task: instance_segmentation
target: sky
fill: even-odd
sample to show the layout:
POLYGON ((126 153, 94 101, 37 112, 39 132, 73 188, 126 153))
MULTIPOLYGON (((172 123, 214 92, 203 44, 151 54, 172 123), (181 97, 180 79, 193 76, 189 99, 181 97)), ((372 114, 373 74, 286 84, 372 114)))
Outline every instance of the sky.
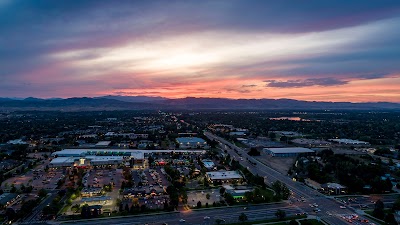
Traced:
POLYGON ((32 0, 0 0, 0 97, 91 97, 108 95, 157 96, 172 98, 197 97, 249 98, 285 98, 311 101, 400 102, 400 1, 378 0, 334 0, 272 0, 188 0, 104 1, 50 0, 46 1, 32 0))

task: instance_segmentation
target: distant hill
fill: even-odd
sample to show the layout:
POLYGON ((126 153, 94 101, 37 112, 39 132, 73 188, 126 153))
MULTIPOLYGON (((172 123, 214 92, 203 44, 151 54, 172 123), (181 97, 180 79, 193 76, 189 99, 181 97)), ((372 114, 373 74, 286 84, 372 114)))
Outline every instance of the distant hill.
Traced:
POLYGON ((111 99, 128 102, 149 102, 156 101, 165 100, 167 99, 162 97, 158 97, 140 96, 121 96, 117 95, 115 96, 111 95, 107 95, 109 96, 102 96, 97 98, 101 98, 111 99))
POLYGON ((400 103, 395 103, 383 102, 373 103, 328 102, 303 101, 288 99, 237 99, 215 98, 195 98, 191 97, 178 99, 169 99, 158 97, 135 96, 131 97, 125 96, 105 96, 103 97, 90 98, 84 97, 78 98, 56 99, 47 99, 27 98, 22 100, 18 100, 7 98, 0 98, 0 110, 61 110, 70 111, 125 110, 400 110, 400 103))

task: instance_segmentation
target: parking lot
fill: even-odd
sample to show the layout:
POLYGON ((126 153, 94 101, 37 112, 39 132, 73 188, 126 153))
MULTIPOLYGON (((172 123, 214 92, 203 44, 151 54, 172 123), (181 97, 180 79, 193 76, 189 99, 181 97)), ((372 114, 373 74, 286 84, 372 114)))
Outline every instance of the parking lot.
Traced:
POLYGON ((154 169, 147 169, 142 171, 138 171, 136 170, 132 171, 132 175, 133 181, 136 187, 145 186, 152 187, 157 186, 162 188, 166 187, 171 184, 170 183, 167 178, 167 176, 163 168, 158 168, 154 169))
POLYGON ((33 171, 34 176, 33 177, 32 185, 34 188, 34 190, 46 189, 47 190, 53 190, 57 188, 59 180, 64 179, 65 175, 62 171, 50 170, 46 172, 39 170, 35 170, 37 171, 33 171))
POLYGON ((49 160, 42 160, 43 163, 37 166, 33 169, 24 174, 12 177, 8 179, 2 183, 2 189, 10 189, 11 186, 15 186, 16 188, 20 188, 22 184, 26 187, 29 186, 33 186, 33 192, 38 191, 41 189, 52 190, 56 189, 58 180, 63 178, 63 171, 57 171, 50 169, 46 172, 46 168, 49 164, 49 160))
POLYGON ((84 186, 95 187, 103 187, 103 186, 114 182, 115 186, 120 185, 122 177, 122 173, 121 170, 113 169, 93 169, 87 171, 86 179, 83 180, 83 182, 84 186))
POLYGON ((216 203, 220 202, 221 199, 219 189, 211 189, 213 190, 196 191, 192 191, 187 193, 188 197, 188 205, 193 208, 197 207, 198 200, 199 201, 201 202, 203 207, 208 203, 209 206, 213 206, 212 205, 215 201, 216 203), (207 194, 211 195, 209 199, 207 199, 207 194))

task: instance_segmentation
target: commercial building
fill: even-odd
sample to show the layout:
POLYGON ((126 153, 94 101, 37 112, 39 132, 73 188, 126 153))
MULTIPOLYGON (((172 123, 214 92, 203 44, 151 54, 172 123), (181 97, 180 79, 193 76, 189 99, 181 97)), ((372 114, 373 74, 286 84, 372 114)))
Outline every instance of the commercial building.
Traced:
POLYGON ((207 142, 204 139, 196 137, 179 137, 181 138, 176 138, 176 140, 179 144, 179 148, 183 149, 192 148, 208 148, 207 142))
POLYGON ((326 193, 326 194, 335 195, 345 194, 347 191, 347 187, 344 186, 340 184, 336 183, 327 183, 325 184, 321 184, 321 187, 322 191, 326 193))
POLYGON ((12 203, 18 198, 20 197, 20 196, 14 193, 4 193, 0 195, 0 209, 6 207, 12 203))
POLYGON ((292 143, 299 146, 310 147, 318 147, 320 148, 329 147, 333 144, 330 142, 328 142, 323 140, 313 139, 298 138, 296 139, 291 140, 292 143))
POLYGON ((208 168, 206 169, 211 170, 215 168, 215 165, 213 161, 211 160, 202 160, 202 162, 205 168, 208 168))
POLYGON ((265 148, 263 149, 267 154, 272 156, 275 157, 294 157, 300 154, 310 155, 314 155, 315 153, 316 152, 312 150, 307 148, 299 147, 291 147, 289 148, 265 148))
POLYGON ((98 142, 96 145, 95 143, 95 147, 101 148, 105 148, 110 146, 111 142, 112 141, 102 141, 98 142))
POLYGON ((243 176, 236 171, 216 171, 214 172, 208 172, 206 173, 206 177, 210 183, 234 183, 232 182, 241 183, 243 180, 243 176))
POLYGON ((82 197, 88 197, 97 196, 101 196, 101 194, 102 188, 98 187, 95 187, 89 188, 86 187, 82 189, 81 194, 82 197))
POLYGON ((239 186, 235 188, 230 185, 223 185, 223 186, 226 190, 227 193, 231 194, 234 199, 243 199, 245 195, 246 192, 251 192, 254 190, 251 188, 247 187, 239 186))
POLYGON ((369 145, 369 143, 367 142, 357 140, 347 139, 329 139, 329 141, 344 145, 369 145))
POLYGON ((167 153, 178 152, 192 154, 203 154, 205 150, 145 150, 123 149, 66 149, 52 153, 52 157, 56 157, 50 162, 49 167, 55 168, 60 167, 82 167, 105 166, 115 166, 123 164, 128 165, 136 169, 141 169, 147 167, 147 159, 150 154, 159 153, 167 153))

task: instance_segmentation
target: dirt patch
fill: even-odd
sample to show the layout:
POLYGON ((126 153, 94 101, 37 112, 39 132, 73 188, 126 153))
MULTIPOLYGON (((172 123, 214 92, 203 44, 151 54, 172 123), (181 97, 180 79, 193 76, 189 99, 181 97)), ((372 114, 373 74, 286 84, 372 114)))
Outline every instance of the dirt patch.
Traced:
POLYGON ((265 164, 283 174, 286 175, 288 171, 292 166, 295 161, 296 157, 273 157, 269 155, 265 154, 262 153, 261 156, 256 157, 259 161, 265 164))

